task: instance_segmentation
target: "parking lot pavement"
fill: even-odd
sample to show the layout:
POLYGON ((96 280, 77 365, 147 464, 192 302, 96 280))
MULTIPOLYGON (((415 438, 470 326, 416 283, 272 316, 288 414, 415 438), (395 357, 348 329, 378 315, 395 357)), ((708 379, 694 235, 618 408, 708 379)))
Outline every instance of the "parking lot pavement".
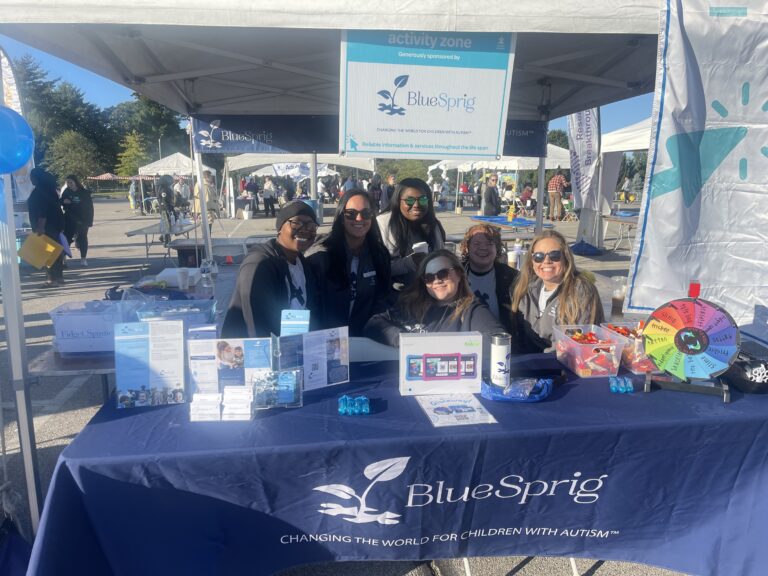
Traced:
MULTIPOLYGON (((40 354, 51 344, 53 329, 48 312, 59 305, 67 302, 103 299, 105 291, 115 286, 125 289, 144 275, 156 273, 172 263, 163 258, 165 251, 161 245, 152 246, 149 266, 145 266, 144 236, 127 238, 125 232, 153 224, 157 216, 139 216, 132 213, 126 201, 96 197, 95 203, 95 224, 91 231, 87 268, 80 267, 78 253, 65 270, 65 286, 55 289, 40 289, 45 274, 25 266, 20 267, 28 359, 40 354)), ((44 495, 47 490, 58 456, 97 411, 103 399, 99 377, 49 378, 28 384, 32 401, 40 476, 44 495)), ((6 463, 12 487, 11 505, 21 520, 22 528, 29 526, 22 466, 19 448, 14 399, 10 384, 5 325, 0 328, 0 388, 7 455, 6 463)), ((433 564, 409 562, 342 563, 293 569, 283 574, 292 576, 366 574, 377 576, 411 575, 416 576, 465 574, 462 561, 440 561, 433 564)), ((471 574, 488 576, 517 574, 521 576, 570 574, 569 560, 562 558, 506 558, 474 558, 469 561, 471 574)), ((610 275, 627 275, 630 254, 625 250, 595 258, 576 258, 579 266, 594 271, 604 304, 610 302, 610 275)), ((243 237, 253 234, 274 233, 274 219, 257 214, 251 220, 223 220, 213 223, 213 237, 243 237)), ((667 576, 675 573, 639 565, 589 560, 577 560, 581 574, 600 575, 667 576)), ((462 215, 440 211, 439 217, 448 234, 461 234, 472 223, 469 212, 462 215)), ((575 240, 578 222, 557 223, 557 228, 571 241, 575 240)), ((329 231, 334 206, 325 209, 325 222, 318 233, 329 231)), ((223 258, 220 266, 227 265, 223 258)))

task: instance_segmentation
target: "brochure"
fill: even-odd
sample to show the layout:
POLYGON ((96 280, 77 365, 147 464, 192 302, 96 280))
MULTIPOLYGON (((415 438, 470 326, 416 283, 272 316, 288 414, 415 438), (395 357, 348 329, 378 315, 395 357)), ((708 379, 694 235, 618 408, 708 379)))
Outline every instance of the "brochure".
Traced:
POLYGON ((259 373, 272 370, 272 342, 270 338, 258 339, 223 339, 189 340, 187 344, 190 372, 191 390, 196 393, 215 393, 222 392, 226 386, 250 386, 259 373))
POLYGON ((471 394, 456 394, 454 395, 435 395, 415 396, 415 398, 427 416, 434 427, 442 427, 462 425, 494 424, 498 421, 486 410, 475 396, 471 394))
POLYGON ((281 337, 299 334, 303 334, 309 331, 310 315, 310 310, 298 310, 288 309, 281 311, 281 326, 280 333, 281 337))
POLYGON ((126 408, 181 403, 185 402, 183 353, 184 347, 184 328, 181 320, 155 323, 116 323, 115 328, 115 355, 117 402, 117 408, 126 408))

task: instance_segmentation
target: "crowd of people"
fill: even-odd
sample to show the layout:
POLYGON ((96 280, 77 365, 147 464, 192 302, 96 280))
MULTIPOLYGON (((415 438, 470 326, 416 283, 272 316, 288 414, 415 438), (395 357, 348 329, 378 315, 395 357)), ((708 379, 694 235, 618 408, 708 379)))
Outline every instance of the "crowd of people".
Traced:
POLYGON ((350 336, 364 336, 397 347, 400 332, 480 331, 485 336, 500 332, 510 332, 515 353, 542 351, 552 346, 552 327, 556 324, 590 324, 604 321, 598 293, 592 282, 576 268, 573 257, 563 235, 549 229, 534 238, 521 271, 509 267, 499 229, 482 223, 468 228, 457 254, 445 249, 445 231, 436 216, 431 191, 426 181, 406 177, 393 188, 387 209, 376 217, 376 200, 369 191, 354 187, 342 193, 329 234, 316 241, 319 220, 309 204, 298 201, 287 202, 276 215, 276 238, 253 248, 243 262, 221 331, 224 338, 261 337, 279 333, 282 309, 309 309, 311 330, 348 326, 350 336))

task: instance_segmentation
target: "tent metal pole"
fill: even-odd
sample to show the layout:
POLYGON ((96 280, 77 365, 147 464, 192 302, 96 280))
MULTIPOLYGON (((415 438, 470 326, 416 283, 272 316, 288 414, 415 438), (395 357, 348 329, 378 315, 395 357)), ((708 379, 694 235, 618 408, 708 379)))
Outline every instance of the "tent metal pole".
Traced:
POLYGON ((537 201, 536 214, 535 233, 537 234, 541 232, 543 228, 543 214, 544 196, 546 188, 545 175, 545 168, 546 158, 542 157, 539 158, 538 175, 538 186, 537 201))
POLYGON ((317 156, 316 152, 312 152, 310 159, 310 197, 313 201, 318 199, 317 186, 317 156))
POLYGON ((194 156, 195 168, 195 172, 197 176, 198 184, 198 192, 200 208, 201 226, 204 243, 205 259, 210 261, 213 257, 212 244, 208 225, 207 204, 207 195, 205 183, 203 177, 202 161, 200 152, 195 152, 194 156))
POLYGON ((42 499, 37 462, 36 446, 33 415, 27 387, 28 378, 26 370, 27 364, 24 320, 19 272, 16 253, 15 223, 13 219, 13 200, 11 190, 3 194, 4 178, 0 178, 0 196, 3 200, 0 204, 0 279, 3 291, 3 302, 8 350, 11 366, 11 374, 17 412, 19 437, 32 530, 35 535, 38 529, 42 499))

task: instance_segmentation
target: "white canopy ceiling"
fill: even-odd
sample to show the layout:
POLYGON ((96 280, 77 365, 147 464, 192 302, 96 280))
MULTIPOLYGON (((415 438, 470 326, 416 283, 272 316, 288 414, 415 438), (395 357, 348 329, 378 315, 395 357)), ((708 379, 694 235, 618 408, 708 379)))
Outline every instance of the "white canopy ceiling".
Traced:
MULTIPOLYGON (((139 175, 193 175, 193 162, 189 157, 179 152, 177 152, 146 165, 139 167, 139 175)), ((216 170, 207 166, 203 166, 203 170, 209 170, 212 174, 216 174, 216 170)))
POLYGON ((379 0, 293 0, 276 5, 273 0, 186 0, 182 3, 139 0, 37 0, 33 3, 4 2, 0 32, 109 78, 185 114, 339 114, 340 27, 347 29, 382 29, 519 33, 508 116, 517 119, 553 118, 651 91, 654 86, 659 8, 657 0, 549 0, 425 0, 421 2, 398 0, 382 4, 379 0))
POLYGON ((645 120, 609 133, 603 134, 601 138, 601 153, 618 152, 626 152, 638 150, 646 150, 649 148, 651 131, 651 117, 645 120))
MULTIPOLYGON (((281 155, 248 153, 226 158, 226 164, 227 168, 230 172, 257 168, 262 166, 292 162, 310 163, 311 159, 311 155, 307 154, 287 154, 281 155)), ((373 171, 374 167, 373 159, 367 158, 357 158, 328 154, 317 154, 317 164, 327 164, 361 169, 362 170, 373 171)))

